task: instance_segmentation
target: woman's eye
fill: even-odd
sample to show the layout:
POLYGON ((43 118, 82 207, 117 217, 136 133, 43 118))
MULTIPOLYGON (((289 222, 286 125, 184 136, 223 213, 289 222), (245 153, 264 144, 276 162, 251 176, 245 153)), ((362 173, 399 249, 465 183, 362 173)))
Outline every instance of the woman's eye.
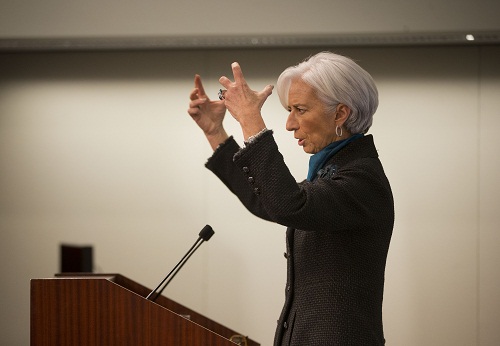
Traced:
POLYGON ((306 112, 306 109, 299 107, 295 106, 287 108, 289 113, 290 113, 295 111, 296 113, 303 114, 306 112))

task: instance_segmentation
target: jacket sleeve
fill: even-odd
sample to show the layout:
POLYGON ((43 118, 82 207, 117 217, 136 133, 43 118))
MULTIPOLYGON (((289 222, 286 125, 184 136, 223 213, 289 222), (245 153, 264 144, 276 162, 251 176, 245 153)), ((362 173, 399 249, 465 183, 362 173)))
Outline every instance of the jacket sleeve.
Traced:
POLYGON ((215 174, 239 199, 246 208, 253 214, 265 220, 272 221, 272 220, 264 209, 259 198, 252 187, 252 178, 246 173, 246 169, 238 167, 234 162, 234 155, 241 150, 232 136, 219 146, 208 160, 205 166, 215 174))
POLYGON ((269 130, 255 142, 241 150, 233 148, 234 158, 224 167, 211 166, 214 171, 239 198, 248 209, 256 215, 288 227, 305 230, 336 230, 360 228, 372 221, 376 222, 381 207, 374 196, 388 197, 386 188, 377 166, 379 162, 377 157, 357 160, 342 167, 331 177, 297 183, 287 167, 269 130), (223 174, 217 173, 222 168, 223 174))

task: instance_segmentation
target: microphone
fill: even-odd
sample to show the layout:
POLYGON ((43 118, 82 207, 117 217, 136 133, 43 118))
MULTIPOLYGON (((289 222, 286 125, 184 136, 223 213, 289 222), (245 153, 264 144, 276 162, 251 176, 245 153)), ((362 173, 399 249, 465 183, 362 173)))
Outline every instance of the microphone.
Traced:
POLYGON ((211 226, 207 225, 199 232, 199 237, 193 245, 184 256, 151 293, 145 298, 154 302, 162 293, 165 288, 189 259, 192 255, 201 245, 205 241, 207 241, 213 236, 214 232, 211 226), (160 291, 157 290, 164 284, 160 291))

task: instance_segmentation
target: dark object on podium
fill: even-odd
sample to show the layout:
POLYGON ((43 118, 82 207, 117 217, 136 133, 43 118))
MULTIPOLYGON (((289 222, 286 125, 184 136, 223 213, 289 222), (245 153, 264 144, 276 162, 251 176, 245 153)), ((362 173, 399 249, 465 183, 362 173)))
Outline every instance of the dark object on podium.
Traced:
MULTIPOLYGON (((119 274, 58 274, 55 278, 31 280, 31 346, 68 345, 75 346, 86 345, 127 346, 154 346, 159 345, 188 346, 236 346, 229 340, 232 336, 240 334, 194 311, 163 296, 159 296, 155 303, 145 298, 151 290, 119 274)), ((247 339, 247 346, 260 346, 257 342, 247 339)))
POLYGON ((61 244, 60 249, 60 273, 80 273, 85 272, 89 273, 93 271, 93 248, 90 246, 77 246, 71 245, 61 244))

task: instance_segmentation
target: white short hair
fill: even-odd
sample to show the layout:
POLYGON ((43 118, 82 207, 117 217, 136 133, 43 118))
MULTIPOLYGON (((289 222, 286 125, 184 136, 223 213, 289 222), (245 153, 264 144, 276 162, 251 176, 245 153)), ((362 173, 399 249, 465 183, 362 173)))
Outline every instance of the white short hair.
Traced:
POLYGON ((373 116, 378 106, 378 91, 374 81, 370 74, 349 58, 329 52, 322 52, 308 58, 296 66, 292 66, 284 70, 277 81, 277 91, 282 105, 288 110, 288 95, 290 86, 293 79, 300 78, 314 89, 329 111, 333 112, 339 103, 346 104, 352 111, 343 126, 352 134, 361 133, 366 133, 372 125, 373 116))

